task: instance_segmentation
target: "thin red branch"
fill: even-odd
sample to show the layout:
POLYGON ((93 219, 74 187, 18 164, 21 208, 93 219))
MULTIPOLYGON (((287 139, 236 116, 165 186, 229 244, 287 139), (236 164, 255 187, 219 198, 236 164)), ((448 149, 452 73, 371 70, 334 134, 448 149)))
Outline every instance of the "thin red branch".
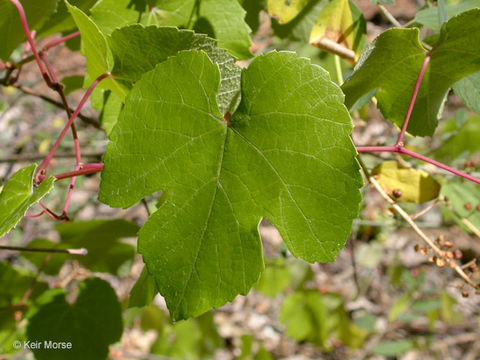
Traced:
POLYGON ((49 49, 76 37, 80 36, 80 32, 75 32, 73 33, 58 39, 48 42, 43 48, 44 51, 48 51, 49 49))
POLYGON ((68 217, 62 215, 62 216, 57 215, 54 213, 46 206, 41 202, 39 202, 39 204, 44 210, 46 215, 47 215, 53 219, 56 220, 64 221, 68 221, 68 217))
POLYGON ((450 172, 456 175, 464 178, 476 183, 480 184, 480 179, 458 170, 450 167, 444 164, 419 154, 409 150, 402 146, 399 145, 395 146, 376 146, 356 147, 357 151, 360 153, 383 152, 400 153, 423 161, 450 172))
POLYGON ((424 61, 420 71, 417 78, 409 106, 406 116, 403 123, 401 131, 396 142, 396 145, 404 146, 404 136, 408 126, 409 122, 416 100, 421 83, 428 65, 430 61, 430 57, 431 56, 427 55, 424 61))
POLYGON ((26 36, 27 40, 30 45, 32 51, 42 76, 47 83, 50 83, 50 79, 47 74, 42 64, 41 60, 37 51, 26 20, 26 16, 22 4, 17 0, 10 0, 12 4, 16 7, 19 14, 22 26, 26 36))
MULTIPOLYGON (((67 213, 68 209, 71 199, 76 180, 76 176, 73 176, 70 183, 64 207, 62 212, 65 216, 67 213)), ((78 164, 77 165, 74 170, 76 173, 79 169, 80 171, 81 166, 82 165, 78 164)))
POLYGON ((45 52, 41 51, 39 54, 41 59, 45 65, 47 69, 48 74, 51 80, 51 83, 56 85, 58 88, 60 85, 58 79, 52 66, 51 65, 48 60, 45 52))
POLYGON ((37 176, 47 167, 54 155, 54 154, 63 138, 75 119, 78 115, 91 94, 100 81, 110 76, 110 74, 103 74, 96 79, 90 86, 87 91, 82 98, 79 104, 67 123, 47 156, 37 169, 37 176))
POLYGON ((30 218, 37 218, 41 216, 45 213, 45 210, 41 211, 40 213, 32 215, 25 215, 25 217, 30 218))
POLYGON ((75 177, 75 176, 91 174, 95 173, 100 172, 102 171, 104 167, 104 163, 90 163, 92 164, 87 164, 83 165, 80 169, 70 172, 55 175, 55 178, 58 180, 75 177))

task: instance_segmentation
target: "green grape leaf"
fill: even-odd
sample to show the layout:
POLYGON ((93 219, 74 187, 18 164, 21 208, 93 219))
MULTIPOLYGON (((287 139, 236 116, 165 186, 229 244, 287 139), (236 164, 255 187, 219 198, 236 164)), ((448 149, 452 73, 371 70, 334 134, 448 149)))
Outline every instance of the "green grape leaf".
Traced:
POLYGON ((251 31, 245 20, 246 13, 237 0, 203 0, 199 1, 193 0, 164 0, 155 4, 148 12, 142 15, 141 23, 145 25, 172 26, 193 29, 198 33, 204 33, 216 39, 219 47, 225 49, 239 60, 247 59, 253 57, 248 48, 252 45, 251 40, 249 35, 251 31))
MULTIPOLYGON (((419 42, 419 29, 390 29, 381 34, 375 41, 372 47, 362 56, 353 73, 347 80, 342 87, 346 97, 345 103, 349 108, 363 95, 375 89, 379 89, 376 95, 378 101, 378 105, 384 116, 400 127, 407 111, 417 77, 427 53, 419 42)), ((480 16, 480 9, 473 9, 450 19, 442 28, 439 39, 430 52, 431 59, 420 88, 407 131, 411 134, 417 136, 431 136, 436 128, 445 97, 450 87, 462 78, 480 70, 480 33, 478 29, 478 20, 480 16)))
POLYGON ((139 277, 133 287, 130 293, 129 302, 129 307, 142 307, 150 304, 157 293, 158 292, 156 287, 155 280, 148 272, 146 267, 144 267, 139 277))
MULTIPOLYGON (((441 27, 439 15, 439 7, 431 7, 418 11, 414 18, 415 22, 434 30, 440 31, 441 27)), ((447 20, 463 12, 467 11, 471 9, 480 7, 480 0, 462 0, 456 5, 447 5, 446 8, 447 20)))
POLYGON ((251 31, 244 19, 246 13, 237 0, 201 0, 199 5, 197 25, 200 19, 205 19, 211 27, 212 33, 206 32, 218 41, 218 46, 225 49, 239 60, 250 59, 252 55, 249 49, 252 43, 249 35, 251 31))
POLYGON ((272 261, 266 267, 259 280, 255 285, 255 289, 259 291, 266 296, 273 298, 275 297, 287 288, 290 283, 291 279, 291 275, 289 270, 285 263, 284 258, 279 258, 272 261))
POLYGON ((91 98, 92 108, 98 110, 98 119, 103 126, 107 135, 109 135, 117 121, 119 115, 123 106, 122 100, 114 93, 112 91, 96 88, 92 93, 91 98))
MULTIPOLYGON (((91 81, 102 75, 111 71, 113 67, 113 57, 104 34, 100 30, 98 26, 83 12, 78 8, 65 1, 69 11, 73 18, 81 34, 83 55, 86 57, 87 65, 87 72, 88 76, 91 81)), ((122 100, 127 92, 125 88, 115 80, 111 78, 107 78, 102 81, 99 86, 114 91, 122 100)))
POLYGON ((310 35, 315 24, 323 8, 330 3, 328 0, 312 0, 307 5, 293 20, 286 24, 282 25, 275 21, 272 22, 272 27, 276 35, 282 38, 288 38, 294 41, 298 41, 305 44, 309 42, 310 35))
POLYGON ((107 358, 109 345, 119 340, 123 331, 121 307, 114 290, 106 281, 98 278, 89 278, 79 283, 78 296, 74 304, 69 304, 65 298, 66 294, 64 289, 56 289, 48 291, 38 299, 38 310, 30 317, 27 327, 27 336, 30 342, 40 342, 42 346, 32 350, 37 360, 61 360, 65 359, 78 360, 88 359, 93 360, 103 360, 107 358), (70 343, 72 348, 48 348, 45 343, 54 342, 70 343))
POLYGON ((163 0, 160 2, 157 1, 153 7, 146 13, 142 14, 141 23, 145 25, 168 26, 179 26, 188 27, 191 25, 191 21, 194 14, 195 6, 197 0, 163 0))
POLYGON ((450 119, 444 123, 441 134, 445 134, 446 139, 442 139, 443 141, 442 145, 434 152, 436 159, 440 159, 452 162, 458 160, 465 160, 465 158, 471 156, 480 151, 480 117, 478 116, 471 117, 459 127, 457 125, 455 119, 450 119))
MULTIPOLYGON (((65 261, 70 258, 78 258, 77 256, 73 256, 66 253, 57 253, 52 256, 52 254, 37 252, 23 252, 21 257, 24 257, 38 269, 42 269, 42 272, 48 275, 57 275, 65 261), (49 259, 46 263, 45 261, 48 256, 49 259)), ((31 241, 27 246, 27 248, 55 249, 67 249, 69 248, 68 244, 64 244, 50 241, 50 240, 41 238, 31 241)))
POLYGON ((415 348, 415 346, 412 340, 404 339, 399 340, 384 341, 377 344, 371 349, 372 353, 383 356, 388 357, 396 357, 406 353, 411 350, 415 348))
MULTIPOLYGON (((0 58, 6 62, 13 51, 18 45, 27 40, 22 26, 17 8, 8 0, 0 0, 0 58)), ((41 1, 35 0, 20 0, 20 2, 23 6, 30 31, 40 28, 45 20, 55 11, 57 0, 45 0, 41 1)))
MULTIPOLYGON (((45 23, 39 31, 38 36, 46 36, 54 34, 71 30, 76 27, 75 23, 67 8, 66 4, 63 0, 59 1, 55 12, 45 23)), ((69 3, 77 7, 88 15, 90 9, 94 5, 97 0, 70 0, 69 3)))
POLYGON ((62 78, 61 82, 64 86, 64 95, 68 95, 75 91, 83 88, 84 78, 83 76, 79 75, 71 75, 73 76, 69 76, 62 78))
POLYGON ((464 228, 470 224, 478 230, 480 227, 480 211, 476 209, 480 206, 480 192, 478 186, 469 182, 450 182, 442 186, 441 194, 449 200, 445 206, 445 208, 454 213, 454 219, 458 224, 464 228), (467 220, 469 224, 465 224, 465 220, 467 220))
POLYGON ((203 51, 182 51, 142 76, 129 95, 106 152, 99 199, 113 207, 129 207, 147 195, 162 189, 163 203, 139 232, 139 249, 150 273, 155 277, 160 293, 165 297, 172 317, 176 320, 197 315, 212 307, 219 307, 240 293, 245 295, 264 269, 257 226, 263 215, 276 225, 291 252, 308 261, 333 261, 350 233, 351 223, 357 214, 362 182, 355 156, 356 152, 349 136, 353 128, 340 89, 331 81, 326 71, 293 53, 283 52, 257 57, 242 74, 242 101, 230 120, 225 122, 216 102, 220 76, 218 68, 203 51))
POLYGON ((467 107, 476 112, 480 114, 480 73, 475 73, 456 82, 452 87, 455 93, 467 107))
POLYGON ((182 50, 195 49, 205 51, 212 61, 218 64, 221 74, 220 87, 217 98, 221 113, 232 112, 238 103, 239 99, 241 69, 236 65, 233 57, 223 50, 217 48, 216 40, 197 34, 190 30, 179 30, 175 28, 167 27, 160 28, 152 26, 146 28, 139 25, 134 25, 114 31, 109 41, 115 61, 113 72, 121 77, 130 80, 124 84, 129 87, 140 78, 142 74, 153 69, 155 65, 178 53, 182 50))
POLYGON ((431 176, 426 172, 422 170, 411 168, 405 168, 395 161, 385 161, 372 170, 371 174, 377 176, 378 181, 387 194, 398 201, 405 202, 410 202, 420 204, 430 201, 438 197, 440 190, 440 184, 431 176), (399 196, 395 195, 397 192, 399 196))
POLYGON ((110 35, 115 29, 125 27, 125 26, 137 23, 140 17, 140 13, 132 4, 132 0, 99 0, 91 10, 90 18, 93 20, 103 34, 110 35))
POLYGON ((283 0, 267 0, 267 4, 268 14, 273 17, 276 18, 279 24, 285 24, 289 22, 295 18, 308 4, 311 0, 294 0, 287 2, 283 0))
POLYGON ((89 254, 76 258, 80 263, 92 271, 117 273, 119 267, 128 260, 133 260, 135 251, 135 247, 127 243, 121 242, 120 239, 124 238, 135 237, 139 228, 136 224, 123 220, 110 220, 98 220, 71 222, 58 225, 56 229, 59 233, 61 237, 61 243, 67 244, 72 248, 86 248, 89 254))
POLYGON ((366 23, 362 14, 355 4, 348 0, 334 0, 323 8, 311 32, 309 43, 323 50, 327 50, 321 42, 325 40, 340 44, 347 49, 351 50, 358 55, 362 49, 365 38, 366 30, 366 23))
POLYGON ((332 347, 330 338, 334 337, 338 339, 347 346, 356 348, 362 345, 367 334, 366 331, 360 328, 348 318, 348 315, 344 308, 344 303, 340 296, 333 294, 326 294, 322 295, 317 291, 299 291, 289 295, 285 299, 280 310, 279 321, 286 326, 286 334, 297 341, 308 341, 318 346, 327 351, 330 351, 332 347))
MULTIPOLYGON (((6 307, 9 305, 14 305, 20 302, 27 291, 35 280, 36 275, 24 269, 14 267, 5 262, 0 262, 0 282, 2 286, 0 289, 0 307, 6 307)), ((35 299, 48 289, 48 285, 41 281, 37 281, 33 287, 28 301, 30 301, 35 299)))
POLYGON ((36 168, 36 164, 32 164, 17 171, 8 181, 4 186, 0 195, 0 238, 4 235, 16 226, 16 225, 23 217, 29 208, 43 198, 53 187, 55 181, 55 177, 48 177, 36 188, 33 187, 33 180, 36 168))

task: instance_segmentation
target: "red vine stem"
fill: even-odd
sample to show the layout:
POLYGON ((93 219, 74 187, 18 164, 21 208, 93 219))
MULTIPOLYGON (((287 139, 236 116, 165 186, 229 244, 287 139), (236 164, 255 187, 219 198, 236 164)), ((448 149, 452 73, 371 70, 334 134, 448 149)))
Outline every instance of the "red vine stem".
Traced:
POLYGON ((410 102, 409 107, 396 143, 394 146, 361 146, 356 148, 359 153, 386 152, 397 153, 404 154, 428 163, 471 181, 480 184, 480 179, 477 178, 459 170, 455 169, 444 164, 419 154, 409 150, 404 147, 404 137, 416 100, 421 83, 430 60, 430 56, 428 54, 425 59, 418 75, 410 102))
POLYGON ((46 212, 44 210, 40 212, 40 213, 32 215, 25 215, 25 217, 30 218, 37 218, 41 216, 46 212))
POLYGON ((45 214, 51 218, 55 220, 65 221, 68 218, 60 216, 59 216, 54 213, 40 201, 39 200, 39 204, 43 209, 45 214))
POLYGON ((76 37, 80 36, 80 32, 75 32, 73 33, 58 39, 48 42, 43 48, 44 51, 48 51, 51 48, 60 44, 76 37))
POLYGON ((480 184, 480 179, 479 179, 459 170, 450 167, 444 164, 419 154, 409 150, 402 146, 398 145, 394 146, 375 146, 355 147, 359 153, 383 152, 400 153, 418 159, 436 166, 447 171, 476 183, 480 184))
POLYGON ((412 96, 406 116, 403 123, 401 131, 396 142, 396 145, 404 146, 404 141, 403 143, 405 133, 407 129, 409 122, 415 103, 421 83, 428 65, 430 61, 430 57, 431 56, 427 55, 424 61, 417 78, 412 96))
POLYGON ((83 165, 78 169, 74 171, 55 175, 55 178, 58 180, 75 177, 75 176, 91 174, 95 173, 100 172, 102 171, 104 167, 104 163, 90 163, 92 164, 87 164, 83 165))
POLYGON ((50 85, 50 79, 47 74, 43 66, 39 55, 34 44, 26 19, 25 13, 22 4, 17 0, 10 0, 11 3, 16 7, 20 17, 21 23, 25 33, 28 42, 34 55, 36 61, 43 78, 50 85))
POLYGON ((63 138, 75 119, 78 115, 91 94, 100 81, 110 76, 110 74, 103 74, 96 79, 90 86, 87 91, 82 98, 74 113, 72 115, 62 131, 56 141, 49 153, 44 160, 40 165, 37 170, 37 175, 39 174, 47 167, 54 155, 54 154, 63 138))
MULTIPOLYGON (((66 200, 64 206, 62 213, 64 215, 66 215, 68 210, 69 205, 73 192, 76 180, 76 176, 72 176, 71 180, 67 194, 66 200)), ((78 171, 81 167, 81 164, 79 164, 77 159, 77 164, 74 170, 74 171, 78 171)))

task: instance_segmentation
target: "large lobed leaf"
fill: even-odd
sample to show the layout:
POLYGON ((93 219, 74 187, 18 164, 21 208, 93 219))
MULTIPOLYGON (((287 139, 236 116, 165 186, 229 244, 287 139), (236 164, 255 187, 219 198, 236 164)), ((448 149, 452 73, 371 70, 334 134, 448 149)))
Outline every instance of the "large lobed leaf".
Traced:
MULTIPOLYGON (((362 96, 375 89, 380 89, 377 93, 378 105, 384 116, 399 126, 403 123, 408 107, 415 82, 427 52, 419 42, 419 29, 392 29, 384 32, 377 38, 370 49, 363 55, 350 78, 346 81, 342 88, 346 96, 346 104, 349 108, 362 96)), ((421 136, 431 136, 436 128, 444 99, 450 87, 460 79, 476 72, 480 71, 480 34, 478 30, 480 15, 480 9, 473 9, 450 19, 442 28, 439 38, 430 52, 431 60, 424 77, 417 99, 408 128, 409 134, 421 136)))
POLYGON ((33 189, 33 179, 36 167, 35 163, 21 169, 14 174, 5 185, 0 195, 0 237, 4 235, 13 228, 22 218, 30 207, 42 199, 53 187, 55 177, 47 177, 37 188, 33 189))
POLYGON ((159 64, 136 83, 128 97, 120 118, 111 135, 111 141, 107 148, 99 200, 115 207, 129 207, 148 194, 163 190, 163 204, 150 218, 139 233, 139 248, 150 273, 155 277, 159 291, 165 297, 172 317, 176 320, 197 315, 212 307, 219 307, 240 293, 246 294, 263 269, 261 245, 257 227, 263 215, 276 225, 292 253, 308 261, 332 261, 343 246, 350 230, 352 220, 357 215, 360 195, 358 190, 362 183, 355 157, 356 152, 349 136, 352 129, 351 120, 343 104, 343 95, 324 70, 291 53, 272 53, 256 58, 242 74, 242 100, 227 127, 216 101, 220 80, 219 69, 203 51, 184 51, 159 64))

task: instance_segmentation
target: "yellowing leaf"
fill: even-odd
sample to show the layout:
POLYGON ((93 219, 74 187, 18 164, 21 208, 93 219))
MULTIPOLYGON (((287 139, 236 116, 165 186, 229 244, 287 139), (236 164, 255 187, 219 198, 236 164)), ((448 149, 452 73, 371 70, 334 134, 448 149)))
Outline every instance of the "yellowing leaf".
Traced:
POLYGON ((310 35, 310 44, 311 44, 323 50, 335 53, 350 60, 357 59, 361 51, 366 31, 366 23, 362 14, 354 4, 348 0, 334 0, 323 8, 310 35))
POLYGON ((268 0, 267 5, 269 15, 277 19, 280 24, 284 24, 289 22, 295 18, 303 9, 308 4, 310 0, 293 0, 289 1, 283 0, 268 0))
POLYGON ((440 189, 440 184, 427 173, 421 170, 401 167, 401 165, 394 161, 388 161, 379 165, 372 171, 372 175, 377 175, 378 181, 382 187, 391 197, 403 202, 410 202, 419 204, 427 202, 434 199, 438 196, 440 189))

